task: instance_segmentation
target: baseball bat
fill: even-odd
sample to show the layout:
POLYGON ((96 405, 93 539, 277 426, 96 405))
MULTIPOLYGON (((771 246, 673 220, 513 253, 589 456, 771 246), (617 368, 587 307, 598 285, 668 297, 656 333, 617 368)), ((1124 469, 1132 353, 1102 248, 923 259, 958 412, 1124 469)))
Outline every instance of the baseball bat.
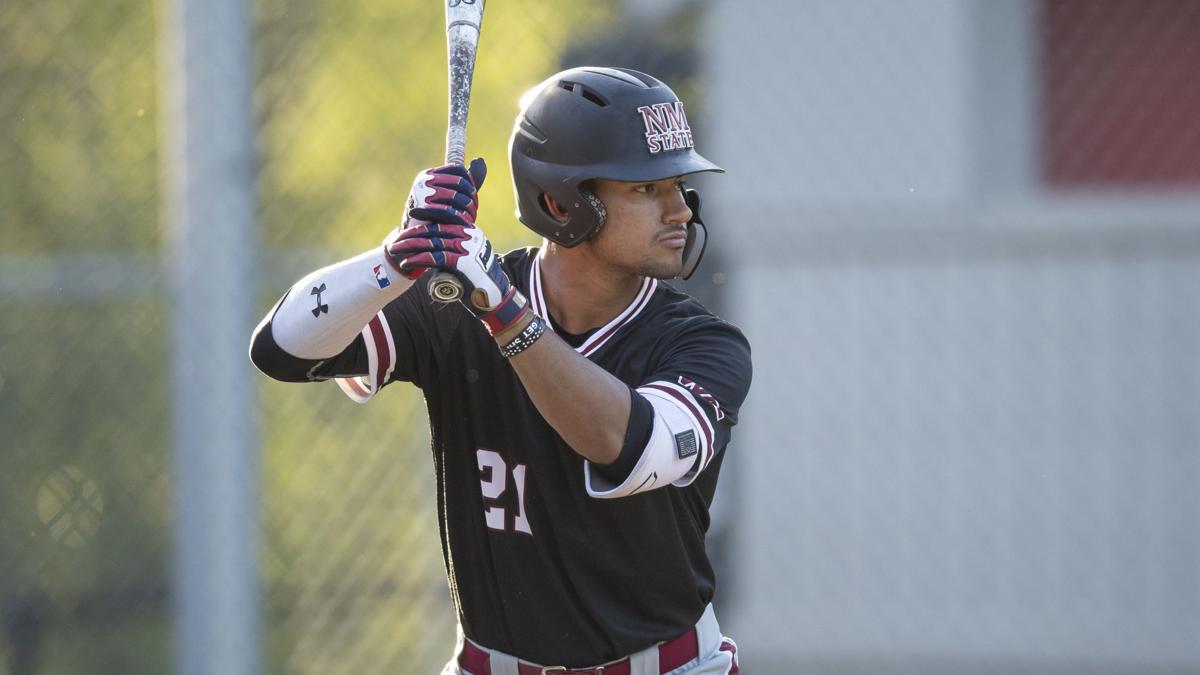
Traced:
MULTIPOLYGON (((484 9, 484 0, 445 0, 446 12, 448 75, 448 125, 445 154, 446 163, 464 164, 466 144, 466 127, 478 41, 480 36, 484 9)), ((427 289, 433 300, 445 303, 457 300, 463 296, 463 285, 454 275, 443 271, 435 271, 427 289)))

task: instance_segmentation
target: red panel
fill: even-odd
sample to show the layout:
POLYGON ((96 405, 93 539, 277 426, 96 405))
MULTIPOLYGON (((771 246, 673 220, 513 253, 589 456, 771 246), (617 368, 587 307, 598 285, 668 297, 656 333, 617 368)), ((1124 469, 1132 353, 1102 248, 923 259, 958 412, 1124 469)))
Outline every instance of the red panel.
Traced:
POLYGON ((1041 162, 1044 181, 1056 187, 1088 187, 1112 185, 1165 186, 1200 185, 1200 0, 1042 0, 1041 30, 1042 66, 1041 162))

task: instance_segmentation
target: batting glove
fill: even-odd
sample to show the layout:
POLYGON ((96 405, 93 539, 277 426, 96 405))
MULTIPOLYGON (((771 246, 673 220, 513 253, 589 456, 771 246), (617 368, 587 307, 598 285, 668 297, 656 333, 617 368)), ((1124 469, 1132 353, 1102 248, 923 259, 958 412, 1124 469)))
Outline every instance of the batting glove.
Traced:
POLYGON ((411 267, 401 270, 402 258, 392 253, 390 247, 400 233, 409 228, 428 225, 432 223, 463 226, 473 226, 478 207, 478 192, 486 176, 486 165, 481 157, 472 161, 469 168, 456 164, 451 164, 423 170, 416 175, 406 203, 404 220, 400 228, 392 231, 383 241, 384 249, 393 268, 408 278, 415 280, 428 269, 411 267))
POLYGON ((486 175, 486 166, 482 159, 473 160, 469 170, 455 165, 429 170, 418 175, 405 222, 407 226, 388 241, 384 247, 389 259, 400 274, 415 280, 430 269, 440 269, 455 275, 465 288, 461 303, 495 335, 520 321, 527 309, 527 300, 511 283, 485 234, 473 224, 477 206, 477 190, 486 175))
POLYGON ((482 157, 471 161, 470 168, 454 163, 420 171, 416 176, 406 204, 406 214, 405 227, 433 222, 444 224, 473 225, 478 209, 478 193, 486 177, 486 165, 482 157))
POLYGON ((463 285, 464 295, 460 301, 471 313, 482 321, 493 336, 518 322, 528 309, 526 299, 511 282, 483 231, 477 227, 431 223, 409 227, 402 231, 388 247, 389 255, 394 259, 400 259, 399 272, 410 278, 417 278, 427 269, 443 270, 455 275, 463 285))

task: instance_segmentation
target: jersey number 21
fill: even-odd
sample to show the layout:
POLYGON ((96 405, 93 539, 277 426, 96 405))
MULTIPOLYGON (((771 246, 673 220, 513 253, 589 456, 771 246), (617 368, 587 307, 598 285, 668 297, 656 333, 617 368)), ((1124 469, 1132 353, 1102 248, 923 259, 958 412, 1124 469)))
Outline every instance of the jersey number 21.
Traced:
MULTIPOLYGON (((500 500, 507 488, 507 479, 508 471, 506 462, 497 451, 486 449, 477 449, 477 456, 482 494, 486 505, 484 509, 485 521, 489 528, 498 531, 507 531, 506 507, 490 504, 500 500)), ((532 536, 529 522, 526 517, 524 504, 526 465, 517 463, 512 469, 513 482, 517 493, 517 506, 512 525, 512 530, 532 536)))

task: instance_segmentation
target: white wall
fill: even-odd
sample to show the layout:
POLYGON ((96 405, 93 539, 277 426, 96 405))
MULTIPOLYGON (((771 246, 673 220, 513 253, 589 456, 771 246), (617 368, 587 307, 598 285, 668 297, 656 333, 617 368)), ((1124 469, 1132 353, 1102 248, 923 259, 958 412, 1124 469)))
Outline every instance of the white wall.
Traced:
POLYGON ((716 0, 709 19, 708 94, 712 136, 703 151, 730 172, 707 185, 716 245, 729 252, 727 305, 755 347, 756 378, 724 473, 738 553, 722 571, 722 622, 742 647, 746 672, 1159 672, 1197 672, 1200 659, 1200 384, 1200 194, 1057 196, 1039 191, 1035 174, 1033 12, 1025 2, 906 0, 759 2, 716 0))

